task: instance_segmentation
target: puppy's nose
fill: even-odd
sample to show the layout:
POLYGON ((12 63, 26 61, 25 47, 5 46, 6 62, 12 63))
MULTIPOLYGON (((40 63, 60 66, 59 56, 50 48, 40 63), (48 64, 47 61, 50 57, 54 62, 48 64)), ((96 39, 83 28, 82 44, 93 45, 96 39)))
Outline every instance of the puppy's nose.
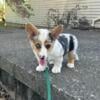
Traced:
POLYGON ((45 56, 41 56, 40 59, 44 60, 45 58, 45 56))

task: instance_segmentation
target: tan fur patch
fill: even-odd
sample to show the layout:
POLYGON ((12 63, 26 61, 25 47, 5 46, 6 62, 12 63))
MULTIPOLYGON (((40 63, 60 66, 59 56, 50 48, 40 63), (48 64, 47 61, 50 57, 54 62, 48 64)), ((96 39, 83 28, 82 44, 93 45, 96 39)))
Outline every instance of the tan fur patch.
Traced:
POLYGON ((33 41, 35 40, 31 41, 32 45, 32 49, 36 50, 34 51, 37 52, 38 55, 41 49, 37 49, 36 47, 36 43, 37 45, 39 43, 41 46, 41 42, 38 40, 33 41))
POLYGON ((32 37, 37 35, 38 34, 38 30, 36 26, 31 24, 32 23, 27 23, 25 26, 25 30, 26 30, 28 34, 28 38, 31 39, 32 39, 32 37))
POLYGON ((73 53, 71 52, 69 52, 68 55, 68 63, 74 64, 75 61, 75 57, 73 53))
POLYGON ((51 30, 51 34, 54 39, 58 37, 61 32, 62 34, 63 28, 63 26, 61 25, 59 25, 55 27, 51 30))
POLYGON ((51 46, 50 47, 46 49, 49 51, 53 48, 53 43, 51 43, 51 41, 46 40, 44 43, 45 47, 51 46))

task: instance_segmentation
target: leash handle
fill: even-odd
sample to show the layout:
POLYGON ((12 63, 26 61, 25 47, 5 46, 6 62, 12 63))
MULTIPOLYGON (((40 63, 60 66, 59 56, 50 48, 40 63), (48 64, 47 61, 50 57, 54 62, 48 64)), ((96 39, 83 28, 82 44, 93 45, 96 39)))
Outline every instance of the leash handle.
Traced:
POLYGON ((45 75, 47 88, 47 100, 51 100, 51 84, 50 79, 49 68, 47 67, 44 73, 45 75))

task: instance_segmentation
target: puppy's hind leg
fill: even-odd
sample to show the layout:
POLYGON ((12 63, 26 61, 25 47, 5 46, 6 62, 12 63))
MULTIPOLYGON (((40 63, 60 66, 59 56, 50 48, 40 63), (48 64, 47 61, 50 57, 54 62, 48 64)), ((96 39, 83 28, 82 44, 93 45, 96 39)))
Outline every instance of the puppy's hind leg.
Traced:
POLYGON ((77 53, 75 51, 74 56, 75 54, 75 60, 78 61, 79 61, 79 58, 77 53))
POLYGON ((68 60, 67 67, 72 68, 74 68, 75 59, 75 55, 74 55, 73 51, 72 51, 68 53, 68 60))

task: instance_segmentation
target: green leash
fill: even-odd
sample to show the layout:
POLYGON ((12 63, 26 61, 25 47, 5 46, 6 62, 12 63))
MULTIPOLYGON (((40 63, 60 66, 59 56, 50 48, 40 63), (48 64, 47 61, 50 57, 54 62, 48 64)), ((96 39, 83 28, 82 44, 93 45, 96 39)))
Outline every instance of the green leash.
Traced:
POLYGON ((46 79, 47 91, 47 100, 51 100, 51 84, 50 79, 49 68, 47 67, 44 73, 46 79))

